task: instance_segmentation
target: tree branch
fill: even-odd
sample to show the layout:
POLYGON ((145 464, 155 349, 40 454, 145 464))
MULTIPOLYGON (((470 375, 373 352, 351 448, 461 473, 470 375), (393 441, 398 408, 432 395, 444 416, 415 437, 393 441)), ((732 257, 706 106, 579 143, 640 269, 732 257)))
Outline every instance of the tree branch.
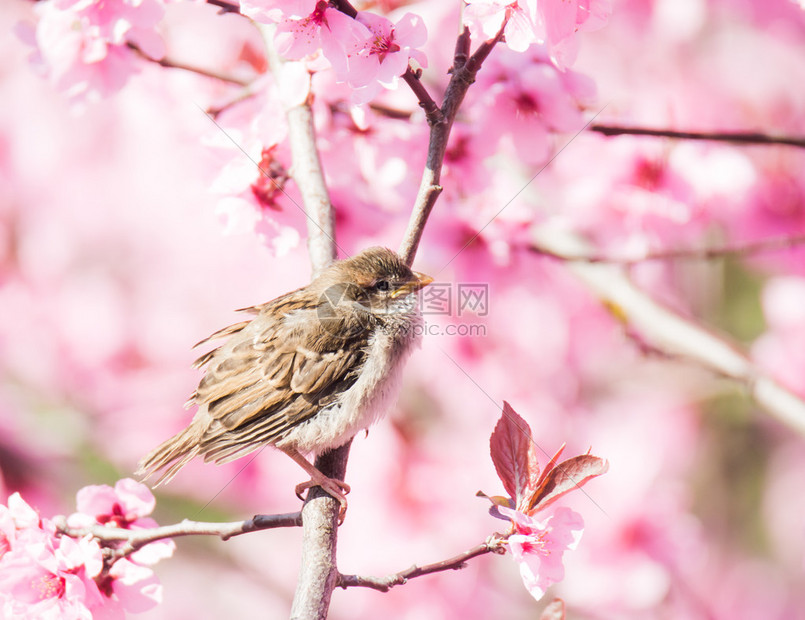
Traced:
MULTIPOLYGON (((338 582, 338 572, 336 559, 338 522, 340 506, 338 502, 319 487, 313 487, 309 492, 302 511, 304 524, 300 572, 290 616, 295 620, 325 620, 328 613, 332 593, 338 582)), ((345 445, 316 457, 315 465, 323 474, 344 481, 351 442, 345 445)))
POLYGON ((149 543, 168 538, 196 535, 207 535, 218 536, 225 541, 232 537, 255 531, 278 528, 302 526, 302 512, 270 515, 257 515, 248 520, 222 523, 200 522, 185 520, 177 524, 147 529, 128 529, 99 525, 83 528, 69 527, 66 517, 60 516, 53 518, 58 532, 74 538, 80 538, 89 534, 106 546, 119 543, 125 543, 116 547, 114 551, 115 559, 126 557, 149 543))
POLYGON ((707 248, 685 248, 647 252, 639 256, 627 257, 614 257, 597 254, 581 255, 557 255, 544 248, 531 248, 536 252, 564 261, 589 263, 593 264, 600 263, 632 266, 649 261, 676 260, 680 259, 697 260, 708 260, 730 256, 748 256, 768 252, 789 250, 805 244, 805 233, 796 235, 773 237, 745 243, 707 248))
POLYGON ((424 109, 429 126, 432 127, 437 124, 443 122, 444 118, 440 109, 420 80, 421 75, 421 71, 415 71, 409 66, 401 78, 407 83, 418 99, 420 107, 424 109))
POLYGON ((431 123, 429 144, 426 165, 407 229, 398 253, 409 266, 413 263, 426 223, 442 189, 439 183, 445 154, 451 129, 459 108, 481 65, 494 47, 502 39, 505 21, 499 33, 492 39, 481 44, 473 55, 469 57, 470 41, 469 29, 465 27, 457 39, 451 75, 440 110, 442 118, 437 120, 435 114, 431 123))
MULTIPOLYGON (((296 620, 326 619, 332 593, 338 578, 336 562, 337 533, 340 503, 318 487, 312 487, 308 493, 303 509, 303 534, 301 566, 290 617, 296 620)), ((308 247, 314 276, 329 265, 338 256, 335 235, 334 214, 317 149, 310 101, 310 97, 302 104, 286 109, 292 158, 291 174, 301 193, 308 224, 308 247)), ((315 466, 326 476, 344 481, 351 442, 344 446, 317 456, 315 466)), ((269 65, 278 82, 283 74, 280 69, 282 62, 273 45, 274 28, 258 24, 264 37, 269 65)))
MULTIPOLYGON (((407 83, 419 100, 419 104, 425 111, 428 121, 431 125, 441 120, 441 112, 436 104, 420 80, 421 71, 414 71, 409 65, 405 72, 401 77, 407 83)), ((347 0, 333 0, 331 3, 337 10, 354 19, 358 16, 358 12, 352 4, 347 0)))
MULTIPOLYGON (((337 257, 337 245, 335 239, 335 218, 317 148, 310 98, 303 103, 286 109, 292 160, 291 174, 301 194, 307 221, 308 239, 308 247, 314 276, 329 265, 337 257)), ((276 52, 273 45, 274 27, 258 24, 264 38, 269 66, 278 83, 283 78, 280 68, 284 61, 276 52)))
POLYGON ((233 97, 224 103, 215 106, 211 106, 206 109, 206 113, 216 120, 219 115, 236 105, 258 95, 264 87, 260 79, 256 79, 248 84, 237 92, 233 97))
POLYGON ((212 78, 229 83, 245 87, 249 85, 250 81, 221 73, 213 70, 205 69, 176 61, 166 57, 161 59, 156 59, 149 56, 140 48, 135 44, 131 42, 127 42, 127 47, 133 51, 139 56, 145 60, 159 65, 166 68, 172 68, 192 72, 203 76, 212 78))
MULTIPOLYGON (((619 265, 597 264, 569 260, 567 266, 598 298, 614 309, 617 316, 644 338, 649 346, 672 355, 694 360, 701 365, 726 377, 740 382, 766 412, 794 430, 805 435, 805 402, 756 365, 737 347, 693 321, 656 302, 631 282, 624 267, 619 265)), ((589 244, 578 235, 561 229, 544 226, 535 230, 533 251, 542 254, 548 253, 556 257, 569 259, 590 253, 589 244)))
POLYGON ((389 591, 394 586, 404 584, 410 579, 439 572, 462 569, 466 567, 466 562, 476 557, 490 553, 506 553, 502 538, 491 537, 487 541, 449 559, 419 567, 415 565, 403 571, 383 577, 368 577, 356 575, 339 575, 338 585, 345 589, 349 587, 365 587, 385 592, 389 591))
POLYGON ((653 129, 645 128, 612 126, 600 124, 590 125, 589 130, 600 133, 606 136, 635 135, 663 137, 692 140, 718 141, 739 144, 779 144, 805 148, 805 137, 777 136, 751 132, 690 132, 661 129, 653 129))

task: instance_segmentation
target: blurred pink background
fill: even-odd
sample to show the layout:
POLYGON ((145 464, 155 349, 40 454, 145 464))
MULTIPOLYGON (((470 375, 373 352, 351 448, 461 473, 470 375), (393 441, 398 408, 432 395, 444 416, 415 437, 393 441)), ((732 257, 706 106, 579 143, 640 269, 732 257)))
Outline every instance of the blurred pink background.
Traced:
MULTIPOLYGON (((525 250, 530 222, 551 220, 589 235, 603 254, 713 245, 805 232, 805 155, 796 148, 625 138, 583 133, 465 249, 459 249, 524 187, 546 158, 517 159, 518 116, 495 116, 516 89, 495 87, 517 79, 523 57, 498 48, 470 94, 453 138, 465 134, 477 160, 453 152, 443 179, 446 190, 428 227, 415 267, 442 282, 489 284, 489 316, 427 316, 437 326, 461 321, 485 326, 485 337, 429 336, 409 363, 400 402, 387 419, 354 440, 349 463, 350 509, 339 536, 338 563, 343 573, 381 575, 444 559, 473 546, 501 527, 474 493, 502 494, 487 447, 504 398, 530 423, 544 460, 566 441, 569 456, 589 449, 610 461, 610 471, 564 502, 585 517, 586 529, 579 550, 566 554, 566 579, 551 591, 567 601, 569 618, 805 618, 805 451, 802 437, 757 410, 740 387, 683 361, 644 355, 619 324, 559 263, 525 250), (479 173, 480 157, 494 153, 500 158, 479 173)), ((225 164, 239 161, 236 150, 224 151, 220 131, 202 111, 232 98, 232 87, 186 72, 145 64, 119 93, 78 109, 28 65, 31 48, 9 35, 0 40, 4 61, 0 77, 0 443, 2 498, 17 490, 44 515, 71 513, 78 488, 130 476, 140 456, 186 424, 191 414, 181 408, 200 376, 190 369, 194 343, 235 319, 234 309, 266 301, 309 281, 302 216, 288 203, 253 232, 221 214, 221 196, 209 190, 225 164)), ((583 36, 576 69, 599 88, 585 119, 607 106, 595 122, 702 131, 742 130, 805 135, 805 14, 793 1, 616 0, 608 26, 583 36)), ((744 345, 760 365, 805 396, 805 253, 787 250, 747 259, 647 263, 632 270, 636 281, 653 295, 744 345)), ((287 618, 299 563, 300 531, 278 529, 228 540, 181 539, 175 556, 155 569, 164 584, 164 604, 140 618, 287 618)), ((348 253, 370 245, 398 246, 424 159, 425 126, 418 118, 409 124, 381 125, 369 136, 322 131, 322 150, 338 210, 339 242, 348 253)), ((542 606, 529 597, 510 558, 486 555, 462 570, 414 580, 386 594, 358 589, 334 592, 330 618, 535 618, 542 606)), ((193 463, 157 493, 157 521, 244 519, 256 513, 291 512, 300 506, 292 491, 305 474, 283 454, 265 449, 246 469, 241 461, 222 467, 193 463)), ((198 65, 247 74, 243 40, 259 50, 257 34, 238 16, 217 16, 212 6, 169 5, 163 29, 170 55, 198 65)), ((435 93, 443 85, 457 19, 454 2, 405 6, 423 15, 430 32, 425 80, 435 93)), ((32 3, 15 0, 0 5, 5 30, 34 19, 32 3)), ((573 114, 552 146, 554 153, 586 122, 573 114)), ((402 87, 387 100, 413 110, 413 96, 402 87)), ((240 109, 221 119, 234 125, 240 109)))

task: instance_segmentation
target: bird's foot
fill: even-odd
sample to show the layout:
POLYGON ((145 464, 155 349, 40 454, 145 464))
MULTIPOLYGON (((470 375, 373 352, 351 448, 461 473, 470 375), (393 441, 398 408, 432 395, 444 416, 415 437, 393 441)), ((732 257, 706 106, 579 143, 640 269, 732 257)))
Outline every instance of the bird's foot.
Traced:
POLYGON ((302 493, 311 487, 318 486, 334 498, 339 501, 340 505, 339 516, 339 524, 343 523, 347 507, 346 495, 350 492, 351 488, 346 482, 333 478, 326 477, 322 473, 321 476, 314 476, 308 481, 297 485, 295 491, 298 498, 303 501, 302 493))

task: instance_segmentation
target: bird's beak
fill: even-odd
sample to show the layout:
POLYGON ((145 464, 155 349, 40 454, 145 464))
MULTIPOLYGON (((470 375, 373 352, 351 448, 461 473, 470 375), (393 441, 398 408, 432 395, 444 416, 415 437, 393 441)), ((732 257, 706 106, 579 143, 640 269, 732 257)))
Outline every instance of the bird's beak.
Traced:
POLYGON ((418 272, 413 272, 414 279, 403 284, 391 293, 390 297, 393 299, 400 297, 419 290, 433 282, 433 278, 425 274, 418 272))

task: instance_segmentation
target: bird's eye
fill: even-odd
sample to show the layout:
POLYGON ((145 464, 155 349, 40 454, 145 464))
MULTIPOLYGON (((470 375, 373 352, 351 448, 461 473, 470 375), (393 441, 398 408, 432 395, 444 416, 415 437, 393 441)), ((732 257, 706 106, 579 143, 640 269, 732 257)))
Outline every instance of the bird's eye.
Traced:
POLYGON ((375 287, 377 290, 382 291, 384 292, 389 290, 390 289, 390 285, 388 281, 386 280, 380 280, 376 282, 375 287))

